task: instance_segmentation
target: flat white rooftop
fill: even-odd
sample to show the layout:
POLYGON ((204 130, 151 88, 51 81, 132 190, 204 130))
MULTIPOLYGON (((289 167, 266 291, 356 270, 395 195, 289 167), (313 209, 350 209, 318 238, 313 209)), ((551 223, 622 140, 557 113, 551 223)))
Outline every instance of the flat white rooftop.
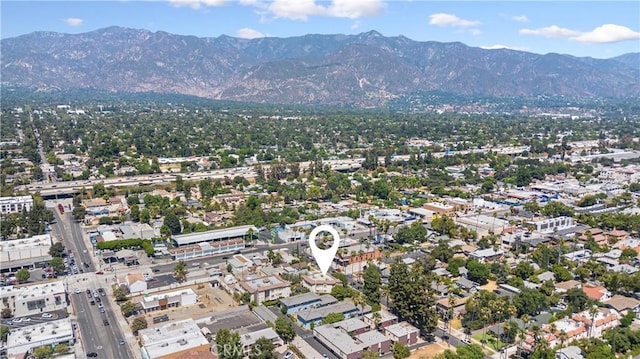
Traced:
POLYGON ((144 349, 150 358, 157 358, 177 352, 210 344, 196 323, 193 319, 188 319, 182 321, 174 322, 160 327, 145 329, 139 331, 139 336, 143 345, 144 349))
POLYGON ((19 287, 12 286, 0 287, 0 297, 15 297, 16 300, 20 299, 22 300, 30 298, 36 298, 45 297, 56 294, 60 294, 65 292, 63 281, 57 281, 55 282, 51 282, 44 284, 35 285, 19 287))
POLYGON ((57 320, 19 328, 11 331, 7 338, 7 351, 9 355, 16 354, 25 353, 31 348, 44 345, 53 344, 69 341, 74 338, 71 321, 68 317, 63 319, 57 320))

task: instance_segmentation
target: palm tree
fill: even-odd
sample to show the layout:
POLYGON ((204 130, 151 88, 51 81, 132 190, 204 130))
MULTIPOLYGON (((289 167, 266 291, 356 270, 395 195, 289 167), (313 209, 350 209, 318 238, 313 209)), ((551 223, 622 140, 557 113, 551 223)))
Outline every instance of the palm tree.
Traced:
POLYGON ((178 282, 182 282, 185 280, 188 273, 187 267, 186 263, 182 260, 180 260, 176 265, 173 272, 175 277, 178 282))
POLYGON ((389 306, 389 301, 388 303, 389 297, 389 289, 388 285, 383 285, 379 287, 381 288, 380 289, 381 295, 385 297, 385 301, 389 306))
POLYGON ((559 338, 561 343, 561 347, 565 347, 564 346, 565 341, 568 339, 568 334, 563 330, 562 330, 559 335, 559 338))
POLYGON ((598 307, 597 305, 593 305, 589 310, 589 313, 591 316, 590 335, 588 336, 593 337, 593 331, 595 327, 596 321, 595 323, 595 318, 599 311, 598 307))
POLYGON ((376 331, 378 328, 378 326, 382 318, 381 319, 381 315, 379 311, 377 311, 372 314, 372 317, 376 331))
POLYGON ((488 307, 484 307, 480 309, 481 317, 481 318, 483 322, 483 334, 482 345, 483 349, 485 347, 486 339, 486 328, 487 322, 491 317, 491 311, 488 307))
POLYGON ((363 294, 361 293, 363 292, 357 292, 357 294, 356 295, 352 297, 353 302, 356 307, 360 306, 360 312, 359 317, 361 317, 364 309, 365 299, 363 294))

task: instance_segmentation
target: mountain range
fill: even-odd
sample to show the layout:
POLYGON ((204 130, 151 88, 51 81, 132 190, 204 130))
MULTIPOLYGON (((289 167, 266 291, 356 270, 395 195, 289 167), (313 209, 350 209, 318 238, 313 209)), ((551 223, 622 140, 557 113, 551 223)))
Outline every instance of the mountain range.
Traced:
POLYGON ((360 107, 383 107, 391 100, 431 91, 467 96, 484 96, 508 98, 547 96, 640 98, 640 53, 632 53, 609 59, 598 59, 557 54, 553 53, 544 55, 506 49, 489 50, 468 46, 462 43, 418 42, 402 36, 386 37, 375 31, 352 35, 309 35, 286 38, 243 39, 226 36, 203 38, 119 27, 110 27, 90 32, 73 34, 50 32, 36 32, 0 41, 2 84, 45 89, 94 89, 111 91, 177 93, 215 99, 264 103, 345 105, 360 107))

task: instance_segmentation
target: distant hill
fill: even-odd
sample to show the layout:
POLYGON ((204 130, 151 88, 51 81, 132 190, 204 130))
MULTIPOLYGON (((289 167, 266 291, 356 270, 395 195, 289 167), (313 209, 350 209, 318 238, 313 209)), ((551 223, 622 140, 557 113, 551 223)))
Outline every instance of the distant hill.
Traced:
POLYGON ((250 40, 230 37, 202 38, 118 27, 111 27, 81 34, 66 34, 51 32, 37 32, 0 41, 3 85, 64 89, 88 88, 111 91, 177 93, 214 99, 265 103, 347 105, 361 107, 385 106, 389 101, 431 91, 467 96, 518 97, 554 96, 631 98, 640 96, 640 54, 633 53, 610 59, 582 58, 556 54, 541 55, 505 49, 489 50, 467 46, 461 43, 417 42, 402 36, 386 37, 375 31, 354 35, 310 35, 286 38, 263 38, 250 40))

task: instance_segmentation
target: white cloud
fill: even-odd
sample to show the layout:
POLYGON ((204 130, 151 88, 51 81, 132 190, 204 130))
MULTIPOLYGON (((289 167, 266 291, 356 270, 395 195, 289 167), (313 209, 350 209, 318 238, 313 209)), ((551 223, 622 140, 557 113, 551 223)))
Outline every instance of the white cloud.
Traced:
POLYGON ((256 30, 249 28, 242 28, 238 30, 237 30, 236 34, 238 38, 250 39, 261 38, 267 36, 268 36, 268 34, 264 34, 256 30))
POLYGON ((300 0, 296 1, 284 0, 275 0, 269 5, 268 10, 277 18, 287 18, 293 20, 306 20, 310 16, 323 14, 325 12, 325 8, 318 6, 314 0, 300 0))
POLYGON ((525 15, 522 15, 518 16, 513 16, 512 18, 514 21, 526 23, 527 22, 529 22, 529 20, 527 16, 525 15))
POLYGON ((526 47, 509 46, 505 45, 498 44, 494 45, 480 46, 480 48, 489 50, 502 49, 507 49, 521 51, 528 51, 528 48, 526 47))
POLYGON ((199 9, 202 7, 213 7, 226 5, 228 2, 228 0, 167 0, 170 4, 176 7, 189 7, 193 9, 199 9))
POLYGON ((536 29, 523 29, 519 30, 519 34, 541 36, 549 38, 567 38, 581 35, 579 31, 572 30, 560 27, 556 25, 552 25, 547 27, 536 29))
POLYGON ((471 35, 476 36, 480 35, 481 33, 482 32, 478 29, 470 29, 469 32, 471 35))
POLYGON ((640 32, 636 32, 627 27, 613 24, 605 24, 600 26, 589 32, 583 33, 577 36, 572 37, 571 40, 587 43, 609 43, 640 39, 640 32))
POLYGON ((365 17, 376 16, 382 13, 384 9, 384 5, 381 0, 333 0, 331 5, 327 9, 330 16, 354 19, 365 17))
POLYGON ((79 18, 68 18, 61 20, 64 21, 67 25, 72 26, 78 26, 82 25, 84 20, 79 18))
POLYGON ((360 27, 361 23, 359 20, 357 21, 356 21, 349 27, 353 30, 358 29, 360 27))
POLYGON ((317 4, 315 0, 275 0, 267 6, 256 0, 243 0, 244 4, 268 10, 275 18, 285 18, 293 20, 307 20, 309 16, 324 16, 354 19, 362 17, 379 15, 385 9, 382 0, 332 0, 328 6, 322 6, 317 4))
POLYGON ((442 26, 465 27, 471 27, 476 26, 481 24, 481 22, 462 19, 452 14, 440 13, 436 13, 438 14, 433 14, 429 16, 429 25, 442 26))

